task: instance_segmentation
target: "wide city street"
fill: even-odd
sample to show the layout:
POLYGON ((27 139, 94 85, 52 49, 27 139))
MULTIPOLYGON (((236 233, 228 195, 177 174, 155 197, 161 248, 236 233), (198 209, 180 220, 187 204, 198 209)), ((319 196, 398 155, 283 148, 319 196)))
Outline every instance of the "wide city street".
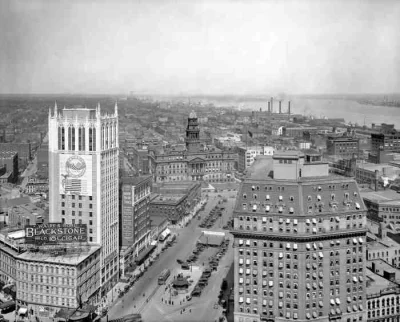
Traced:
MULTIPOLYGON (((172 231, 177 234, 177 243, 163 252, 158 259, 147 270, 144 274, 123 297, 118 300, 108 313, 109 320, 121 317, 128 314, 140 312, 145 322, 160 321, 215 321, 221 314, 223 308, 216 306, 221 283, 227 272, 233 260, 232 240, 226 253, 219 262, 218 270, 213 272, 208 284, 204 289, 200 297, 195 297, 190 301, 181 302, 175 301, 173 305, 165 304, 165 299, 169 297, 164 285, 158 286, 158 276, 165 267, 171 269, 171 275, 167 282, 171 282, 174 275, 181 271, 177 259, 185 260, 192 252, 200 235, 204 230, 223 231, 227 233, 227 238, 232 239, 230 234, 222 229, 231 216, 235 200, 235 191, 222 191, 214 193, 208 193, 209 198, 204 211, 200 211, 201 220, 194 217, 187 227, 172 231), (227 200, 222 204, 225 208, 222 218, 217 220, 212 228, 206 229, 198 227, 202 220, 218 202, 224 198, 227 200), (184 307, 184 312, 180 313, 184 307)), ((192 267, 193 272, 203 270, 202 264, 219 249, 216 248, 207 248, 192 267)), ((187 276, 191 271, 184 271, 187 276)))
POLYGON ((21 176, 23 179, 21 183, 21 188, 24 190, 28 182, 30 176, 36 173, 37 169, 37 157, 35 156, 33 160, 29 163, 27 167, 24 171, 21 176))

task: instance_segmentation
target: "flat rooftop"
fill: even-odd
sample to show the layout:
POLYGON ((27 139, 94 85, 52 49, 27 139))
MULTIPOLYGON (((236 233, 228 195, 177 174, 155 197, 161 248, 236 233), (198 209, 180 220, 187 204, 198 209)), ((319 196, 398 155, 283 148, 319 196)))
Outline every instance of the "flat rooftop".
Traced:
POLYGON ((360 139, 353 137, 339 136, 337 137, 331 136, 327 139, 333 140, 337 142, 355 141, 357 141, 360 139))
POLYGON ((17 257, 19 254, 16 250, 7 245, 6 245, 1 242, 0 243, 0 249, 5 252, 14 257, 17 257))
POLYGON ((11 170, 6 172, 1 176, 0 177, 2 179, 7 179, 12 175, 12 171, 11 170))
POLYGON ((359 169, 364 169, 370 171, 376 171, 374 170, 382 171, 383 168, 387 168, 398 169, 398 167, 392 166, 390 164, 386 163, 377 164, 368 162, 357 163, 359 169))
POLYGON ((51 254, 51 251, 41 252, 37 252, 27 251, 18 256, 18 259, 48 263, 57 264, 73 265, 77 265, 83 261, 101 248, 101 245, 85 245, 81 251, 75 251, 72 253, 68 253, 60 255, 55 255, 51 254))
MULTIPOLYGON (((395 247, 399 247, 400 246, 398 242, 394 239, 390 237, 394 236, 389 232, 387 233, 392 235, 383 239, 377 239, 376 241, 368 242, 367 247, 367 249, 372 250, 377 250, 385 248, 395 247)), ((396 238, 397 235, 394 235, 395 237, 396 238)))
POLYGON ((378 293, 382 291, 395 284, 386 279, 381 276, 376 274, 369 269, 366 269, 366 280, 369 281, 369 285, 366 288, 366 294, 369 295, 378 293))
POLYGON ((122 181, 122 184, 127 184, 136 186, 152 177, 150 176, 152 175, 142 175, 144 176, 130 177, 123 177, 121 181, 122 181))
POLYGON ((390 265, 381 259, 376 259, 374 260, 366 262, 369 269, 372 265, 372 263, 375 263, 375 265, 377 272, 381 275, 385 274, 384 273, 384 271, 390 272, 394 272, 395 274, 395 279, 396 283, 399 283, 400 281, 400 270, 390 265))
POLYGON ((374 190, 360 191, 360 194, 362 198, 377 202, 377 203, 382 204, 388 203, 392 204, 396 204, 400 205, 400 193, 399 195, 396 191, 389 189, 385 189, 387 190, 372 191, 374 190))
POLYGON ((185 187, 186 188, 191 187, 195 185, 200 184, 200 182, 194 181, 176 181, 174 182, 167 182, 157 183, 157 186, 164 188, 181 188, 185 187))
POLYGON ((151 202, 164 203, 169 203, 174 204, 180 200, 186 195, 183 194, 171 195, 167 194, 169 195, 159 195, 155 198, 151 200, 151 202))
POLYGON ((13 150, 0 150, 0 158, 10 158, 17 154, 17 152, 13 150))
POLYGON ((271 173, 269 172, 273 170, 273 161, 272 156, 265 156, 261 155, 256 158, 254 162, 246 171, 246 173, 245 177, 248 178, 260 180, 271 179, 271 178, 269 174, 271 173))

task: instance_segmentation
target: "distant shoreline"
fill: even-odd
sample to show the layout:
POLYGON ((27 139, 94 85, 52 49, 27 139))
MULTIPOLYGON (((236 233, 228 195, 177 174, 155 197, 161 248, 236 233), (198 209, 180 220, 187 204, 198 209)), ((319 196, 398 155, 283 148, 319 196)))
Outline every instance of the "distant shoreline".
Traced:
POLYGON ((400 102, 396 101, 389 102, 381 101, 377 101, 361 100, 357 100, 358 103, 361 104, 369 105, 374 106, 378 106, 395 107, 400 107, 400 102))

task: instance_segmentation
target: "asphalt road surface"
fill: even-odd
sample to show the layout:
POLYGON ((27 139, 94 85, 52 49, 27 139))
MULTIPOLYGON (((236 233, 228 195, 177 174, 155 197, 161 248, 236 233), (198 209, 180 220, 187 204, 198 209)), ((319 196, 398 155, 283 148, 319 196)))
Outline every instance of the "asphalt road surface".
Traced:
MULTIPOLYGON (((113 319, 121 317, 128 314, 139 312, 141 313, 145 322, 160 321, 213 321, 217 318, 219 313, 217 309, 210 310, 206 309, 209 305, 213 306, 217 299, 222 279, 226 274, 233 259, 232 242, 230 244, 228 251, 220 262, 218 271, 213 273, 208 285, 204 290, 200 298, 196 298, 182 305, 168 306, 161 302, 161 296, 164 294, 165 286, 158 286, 158 277, 163 269, 168 268, 172 271, 180 267, 176 260, 178 259, 186 259, 192 252, 201 233, 204 229, 197 226, 203 221, 194 217, 188 226, 181 229, 176 229, 177 237, 177 243, 160 254, 160 256, 144 274, 133 286, 108 312, 108 319, 113 319), (187 307, 184 314, 180 314, 180 309, 187 307), (188 310, 192 310, 191 314, 188 310)), ((232 209, 234 205, 235 199, 228 197, 224 205, 225 209, 221 220, 217 220, 214 225, 210 230, 217 231, 223 231, 221 227, 226 224, 232 213, 232 209)), ((200 213, 203 219, 214 206, 224 197, 235 194, 233 191, 227 192, 209 193, 209 200, 206 205, 205 210, 200 213)), ((202 265, 202 263, 197 263, 197 265, 202 265)), ((228 233, 228 237, 232 238, 228 233)))
POLYGON ((26 168, 21 176, 23 179, 21 185, 22 189, 26 189, 25 188, 28 182, 29 176, 33 175, 37 170, 37 157, 35 157, 32 161, 32 162, 28 164, 27 168, 26 168))

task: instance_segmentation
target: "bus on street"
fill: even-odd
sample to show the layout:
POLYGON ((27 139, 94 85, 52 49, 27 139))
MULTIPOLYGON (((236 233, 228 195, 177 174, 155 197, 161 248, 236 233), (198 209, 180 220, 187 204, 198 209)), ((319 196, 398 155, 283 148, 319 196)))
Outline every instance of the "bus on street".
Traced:
POLYGON ((164 269, 160 274, 158 278, 158 284, 160 285, 164 285, 166 281, 170 275, 170 273, 171 273, 169 269, 164 269))

